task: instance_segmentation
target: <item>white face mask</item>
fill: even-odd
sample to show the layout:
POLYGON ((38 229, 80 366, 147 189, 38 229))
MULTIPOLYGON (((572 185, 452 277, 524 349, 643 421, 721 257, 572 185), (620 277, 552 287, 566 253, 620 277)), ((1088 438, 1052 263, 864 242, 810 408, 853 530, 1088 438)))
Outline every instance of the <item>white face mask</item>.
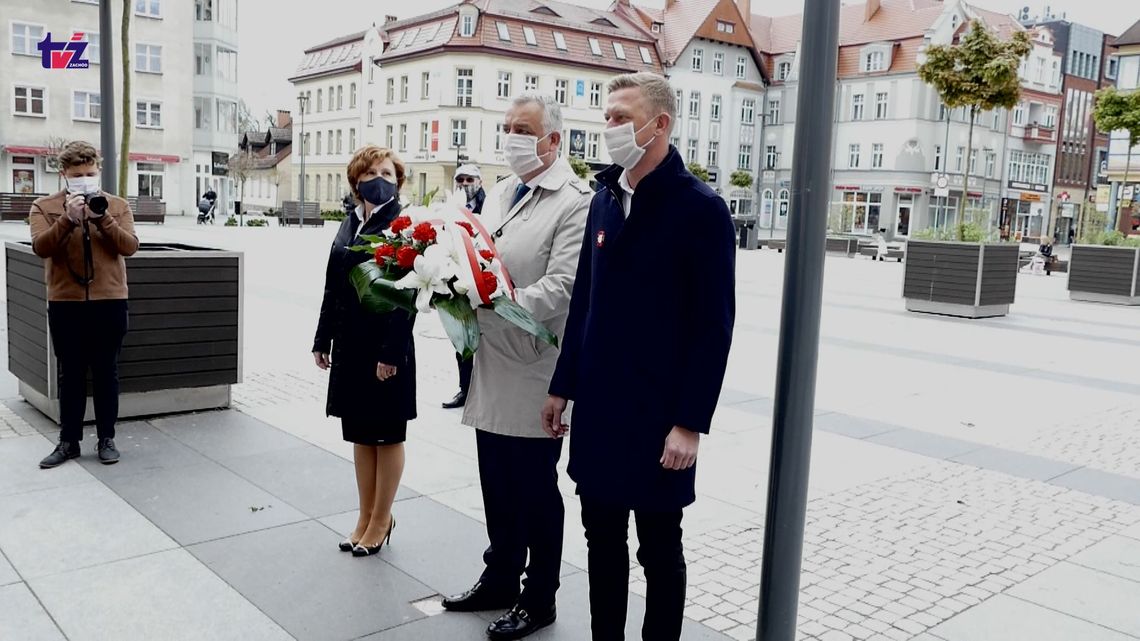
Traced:
POLYGON ((637 145, 636 136, 656 121, 656 117, 635 131, 632 121, 614 127, 606 128, 603 133, 604 140, 606 148, 613 162, 626 169, 630 169, 637 165, 645 153, 646 147, 656 139, 656 135, 642 146, 637 145))
POLYGON ((505 140, 505 155, 508 164, 514 174, 521 177, 542 168, 544 164, 541 156, 549 155, 552 151, 540 156, 537 152, 537 145, 540 140, 547 138, 549 133, 540 138, 532 135, 518 134, 507 134, 505 140))
POLYGON ((97 193, 100 189, 101 176, 97 175, 95 176, 90 176, 70 177, 66 179, 67 183, 68 191, 73 194, 92 194, 97 193))

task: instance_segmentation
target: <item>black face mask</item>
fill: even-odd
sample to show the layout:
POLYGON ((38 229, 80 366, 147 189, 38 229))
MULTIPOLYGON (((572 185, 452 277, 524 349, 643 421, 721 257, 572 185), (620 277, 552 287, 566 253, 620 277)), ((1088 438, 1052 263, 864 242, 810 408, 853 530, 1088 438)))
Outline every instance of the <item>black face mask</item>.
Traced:
POLYGON ((389 181, 382 177, 377 177, 366 181, 358 182, 357 188, 364 200, 374 206, 383 205, 394 199, 397 193, 397 184, 389 181))

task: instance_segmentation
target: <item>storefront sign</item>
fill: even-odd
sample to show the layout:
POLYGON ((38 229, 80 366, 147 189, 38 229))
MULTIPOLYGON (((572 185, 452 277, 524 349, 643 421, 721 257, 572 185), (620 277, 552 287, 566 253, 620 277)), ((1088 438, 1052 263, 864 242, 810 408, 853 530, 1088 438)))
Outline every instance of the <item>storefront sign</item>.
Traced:
POLYGON ((1100 212, 1107 212, 1109 203, 1111 186, 1109 185, 1098 185, 1095 197, 1096 209, 1100 212))
POLYGON ((1044 193, 1049 191, 1049 186, 1042 184, 1013 181, 1008 181, 1008 187, 1012 190, 1022 190, 1040 192, 1044 193))
POLYGON ((895 187, 894 190, 897 193, 901 193, 920 194, 924 192, 924 189, 915 187, 895 187))
POLYGON ((1020 192, 1020 200, 1030 202, 1042 202, 1041 194, 1030 192, 1020 192))
POLYGON ((223 176, 228 175, 228 163, 229 155, 224 152, 212 152, 212 175, 217 176, 223 176))

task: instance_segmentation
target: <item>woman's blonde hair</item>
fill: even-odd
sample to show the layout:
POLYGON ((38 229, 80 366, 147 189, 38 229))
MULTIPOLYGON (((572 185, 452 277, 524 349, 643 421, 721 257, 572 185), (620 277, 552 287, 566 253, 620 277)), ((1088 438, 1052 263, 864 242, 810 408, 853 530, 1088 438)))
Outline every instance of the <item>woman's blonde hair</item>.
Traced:
POLYGON ((97 150, 89 143, 77 140, 67 143, 59 153, 57 159, 61 169, 65 170, 72 167, 81 166, 89 164, 93 164, 98 165, 100 160, 97 150))
POLYGON ((357 202, 363 203, 363 199, 357 188, 357 184, 361 176, 377 162, 390 159, 395 167, 397 182, 397 190, 402 190, 406 177, 406 168, 404 163, 392 150, 374 145, 367 145, 356 151, 347 166, 347 180, 353 195, 357 202))

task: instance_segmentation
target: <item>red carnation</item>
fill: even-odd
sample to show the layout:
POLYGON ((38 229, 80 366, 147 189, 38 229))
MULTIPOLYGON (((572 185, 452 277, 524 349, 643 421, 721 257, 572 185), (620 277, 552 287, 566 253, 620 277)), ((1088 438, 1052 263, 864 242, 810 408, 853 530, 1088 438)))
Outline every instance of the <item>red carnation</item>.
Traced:
POLYGON ((409 216, 401 216, 394 219, 390 225, 391 231, 397 234, 410 227, 412 222, 409 216))
POLYGON ((413 268, 415 259, 420 255, 413 247, 401 247, 396 253, 397 264, 402 268, 409 269, 413 268))
POLYGON ((494 258, 494 253, 490 250, 484 249, 479 251, 479 255, 486 261, 491 262, 494 258))
POLYGON ((470 223, 461 221, 456 224, 463 228, 467 231, 469 235, 473 237, 475 236, 475 232, 473 227, 470 223))
POLYGON ((480 275, 484 291, 491 293, 497 290, 498 284, 497 278, 494 273, 487 271, 483 271, 480 275))
POLYGON ((396 250, 394 246, 386 244, 382 244, 375 249, 374 257, 377 263, 382 266, 385 264, 386 260, 394 257, 396 253, 396 250))
POLYGON ((425 222, 419 224, 414 228, 412 236, 414 240, 425 244, 429 244, 435 242, 438 234, 430 223, 425 222))

